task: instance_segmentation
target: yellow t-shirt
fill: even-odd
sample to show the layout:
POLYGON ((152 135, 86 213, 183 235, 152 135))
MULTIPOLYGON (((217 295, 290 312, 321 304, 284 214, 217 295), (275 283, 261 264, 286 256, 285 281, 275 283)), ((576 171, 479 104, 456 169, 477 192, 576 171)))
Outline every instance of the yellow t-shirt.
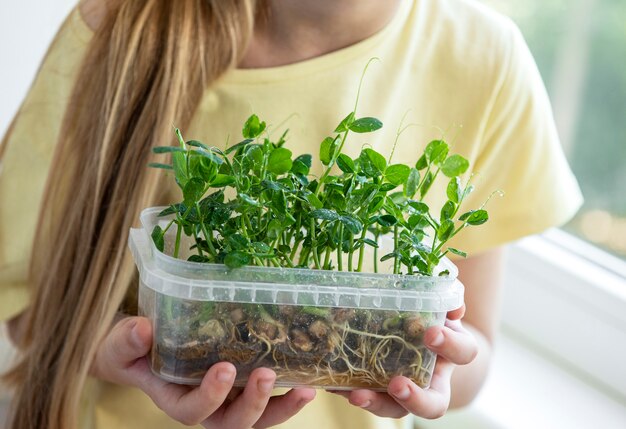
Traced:
MULTIPOLYGON (((468 228, 453 245, 473 254, 568 221, 582 203, 581 193, 561 151, 545 89, 531 55, 518 29, 511 21, 470 0, 405 0, 394 19, 379 33, 352 46, 297 64, 264 69, 232 70, 205 93, 189 128, 184 136, 222 147, 228 136, 237 140, 242 123, 252 113, 257 113, 278 134, 286 125, 290 130, 288 146, 296 154, 311 153, 316 157, 319 143, 352 108, 362 68, 372 56, 381 60, 371 65, 365 78, 357 116, 376 116, 386 125, 374 134, 350 136, 346 148, 355 157, 365 143, 386 154, 390 152, 401 117, 408 111, 406 123, 418 123, 405 131, 394 154, 395 162, 414 163, 428 141, 443 136, 454 143, 454 151, 468 157, 474 170, 477 188, 464 207, 477 209, 494 189, 505 190, 506 196, 489 202, 490 221, 478 228, 468 228)), ((25 101, 19 110, 0 170, 0 321, 23 310, 28 304, 26 273, 40 201, 62 117, 77 71, 92 34, 75 9, 59 31, 25 101)), ((169 419, 139 390, 102 383, 89 393, 94 407, 84 410, 96 429, 182 428, 169 419)), ((319 392, 317 400, 280 428, 382 428, 401 427, 403 422, 376 418, 330 394, 319 392)), ((431 202, 437 209, 443 202, 446 186, 444 179, 431 190, 431 202)))

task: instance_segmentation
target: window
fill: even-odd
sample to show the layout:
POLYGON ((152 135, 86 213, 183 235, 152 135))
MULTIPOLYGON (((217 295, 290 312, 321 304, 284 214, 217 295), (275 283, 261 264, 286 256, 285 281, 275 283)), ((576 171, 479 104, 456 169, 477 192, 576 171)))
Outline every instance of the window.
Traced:
POLYGON ((522 2, 513 0, 483 0, 484 3, 509 16, 519 25, 536 60, 552 101, 556 122, 565 152, 585 196, 585 204, 578 214, 564 229, 626 260, 626 31, 624 25, 626 21, 626 2, 622 0, 527 0, 522 2))

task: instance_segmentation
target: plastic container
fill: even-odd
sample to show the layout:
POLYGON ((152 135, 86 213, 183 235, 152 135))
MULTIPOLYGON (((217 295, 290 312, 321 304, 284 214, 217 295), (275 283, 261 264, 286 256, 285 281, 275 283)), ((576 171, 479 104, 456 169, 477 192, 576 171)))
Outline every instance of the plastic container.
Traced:
POLYGON ((181 384, 199 384, 206 371, 216 362, 229 361, 237 367, 236 385, 244 385, 251 371, 258 367, 269 367, 277 373, 277 386, 308 386, 338 389, 365 388, 384 391, 392 376, 405 375, 424 388, 429 385, 437 356, 422 345, 424 330, 433 325, 443 325, 447 312, 463 304, 463 287, 456 279, 458 270, 449 260, 443 260, 437 271, 449 270, 449 275, 428 277, 281 268, 249 267, 230 270, 223 265, 189 262, 168 256, 168 236, 164 253, 157 250, 149 235, 156 224, 165 224, 170 218, 156 218, 162 207, 145 209, 141 215, 142 229, 131 229, 129 244, 140 274, 139 311, 153 322, 154 338, 149 360, 152 371, 164 380, 181 384))

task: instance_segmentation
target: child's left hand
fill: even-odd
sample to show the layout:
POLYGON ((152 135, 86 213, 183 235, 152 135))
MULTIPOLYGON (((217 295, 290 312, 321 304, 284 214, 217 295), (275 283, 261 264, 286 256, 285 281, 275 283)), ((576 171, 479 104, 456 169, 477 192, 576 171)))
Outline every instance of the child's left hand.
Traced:
POLYGON ((436 364, 429 388, 423 389, 419 387, 407 377, 399 376, 392 378, 388 386, 387 394, 364 389, 347 392, 336 391, 332 392, 347 398, 351 404, 358 406, 382 417, 400 418, 410 413, 428 419, 438 418, 444 415, 449 406, 451 390, 450 386, 452 373, 455 366, 468 364, 473 361, 478 352, 477 342, 472 334, 463 327, 460 320, 465 312, 465 305, 449 313, 444 327, 432 327, 427 330, 424 337, 424 341, 427 347, 438 354, 436 364))

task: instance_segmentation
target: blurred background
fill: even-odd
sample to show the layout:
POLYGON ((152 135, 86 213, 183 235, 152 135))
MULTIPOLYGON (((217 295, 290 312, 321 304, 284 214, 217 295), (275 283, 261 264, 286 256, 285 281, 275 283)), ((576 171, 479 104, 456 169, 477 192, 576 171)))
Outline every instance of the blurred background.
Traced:
MULTIPOLYGON (((576 217, 562 229, 524 240, 511 246, 503 302, 502 326, 491 373, 481 394, 468 409, 452 412, 436 422, 417 421, 418 428, 587 428, 591 426, 610 428, 626 428, 626 253, 626 0, 481 0, 487 5, 509 16, 519 25, 535 57, 552 101, 557 125, 565 152, 583 190, 585 205, 576 217)), ((0 5, 0 133, 4 133, 27 90, 51 39, 76 0, 1 0, 0 5)), ((0 428, 4 403, 0 391, 0 428)))
POLYGON ((565 229, 622 258, 626 257, 626 1, 622 0, 483 0, 484 3, 510 16, 519 25, 536 60, 550 95, 561 140, 571 165, 581 185, 585 199, 585 206, 565 229))

